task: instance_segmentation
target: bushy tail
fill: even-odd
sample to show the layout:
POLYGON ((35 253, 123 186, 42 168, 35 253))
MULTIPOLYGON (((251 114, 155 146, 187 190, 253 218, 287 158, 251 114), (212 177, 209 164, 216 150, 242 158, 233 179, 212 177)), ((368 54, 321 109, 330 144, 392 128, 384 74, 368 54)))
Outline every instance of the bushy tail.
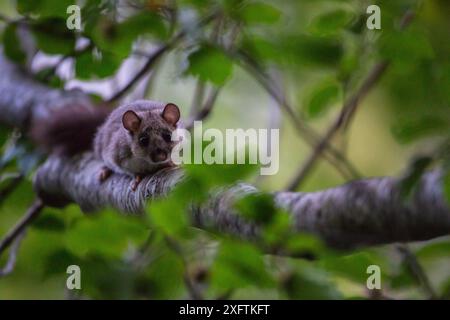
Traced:
POLYGON ((95 134, 98 128, 105 120, 111 110, 106 107, 94 107, 90 108, 83 106, 70 106, 53 112, 53 114, 44 120, 39 120, 32 123, 30 133, 32 138, 38 146, 49 152, 70 156, 91 149, 95 134))

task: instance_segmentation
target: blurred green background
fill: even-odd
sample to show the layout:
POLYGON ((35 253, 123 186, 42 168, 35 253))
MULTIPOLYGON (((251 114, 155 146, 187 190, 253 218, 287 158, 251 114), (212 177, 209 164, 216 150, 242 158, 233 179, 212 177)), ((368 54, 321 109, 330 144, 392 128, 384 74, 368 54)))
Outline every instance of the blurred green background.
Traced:
MULTIPOLYGON (((438 162, 449 163, 442 151, 450 131, 450 2, 443 0, 361 1, 357 0, 207 1, 189 0, 175 1, 81 1, 83 30, 75 32, 65 29, 66 8, 75 1, 42 0, 36 1, 0 1, 2 39, 5 54, 17 63, 27 64, 16 30, 23 24, 31 30, 37 52, 30 67, 37 80, 55 87, 82 88, 100 99, 109 97, 127 82, 146 60, 145 54, 186 27, 189 36, 160 60, 150 81, 143 81, 126 99, 144 98, 173 102, 180 106, 185 119, 198 105, 198 89, 222 88, 204 128, 280 128, 280 170, 276 175, 257 178, 255 172, 241 178, 268 192, 284 189, 312 150, 298 134, 288 116, 245 67, 237 54, 244 53, 252 57, 271 78, 269 84, 282 89, 295 112, 318 132, 324 132, 340 112, 343 101, 353 93, 375 63, 390 60, 389 70, 362 102, 346 130, 341 130, 333 141, 363 176, 401 176, 415 168, 412 160, 424 155, 438 162), (375 3, 381 8, 382 30, 368 30, 366 7, 375 3), (409 9, 416 15, 406 30, 400 30, 399 21, 409 9), (218 11, 220 18, 203 27, 196 26, 203 16, 218 11), (84 51, 86 42, 92 46, 84 51)), ((171 226, 148 218, 124 217, 114 212, 85 216, 75 204, 61 210, 47 208, 28 231, 20 249, 14 273, 0 279, 0 299, 129 298, 189 298, 186 277, 194 281, 205 297, 297 299, 371 298, 366 289, 366 267, 371 264, 381 265, 383 275, 382 290, 386 297, 419 299, 428 298, 430 293, 416 277, 394 245, 351 252, 335 252, 327 249, 316 239, 308 237, 293 240, 299 245, 307 246, 321 258, 315 261, 264 255, 256 245, 190 228, 188 234, 171 233, 171 226), (68 264, 79 264, 82 271, 82 291, 75 294, 65 290, 68 264)), ((5 185, 14 173, 23 173, 26 178, 0 205, 0 234, 5 234, 31 204, 34 197, 31 182, 33 172, 43 157, 23 135, 13 135, 12 128, 2 127, 0 133, 1 151, 1 185, 5 185)), ((450 241, 445 238, 410 245, 426 274, 437 297, 450 298, 450 241)), ((320 158, 318 164, 310 173, 299 191, 314 191, 342 184, 347 181, 327 162, 320 158)), ((157 210, 184 211, 171 204, 161 203, 157 210)), ((2 265, 7 261, 4 254, 0 259, 2 265)))

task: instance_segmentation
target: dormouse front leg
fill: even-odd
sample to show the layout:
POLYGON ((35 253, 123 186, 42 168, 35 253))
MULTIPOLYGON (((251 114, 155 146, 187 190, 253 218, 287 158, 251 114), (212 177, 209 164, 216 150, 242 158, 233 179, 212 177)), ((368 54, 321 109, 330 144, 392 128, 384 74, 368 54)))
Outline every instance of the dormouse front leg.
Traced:
POLYGON ((107 167, 105 166, 103 166, 100 172, 98 177, 100 182, 101 183, 102 183, 112 175, 113 171, 107 167))
POLYGON ((137 188, 141 181, 142 181, 143 177, 140 175, 135 175, 135 177, 131 185, 131 187, 132 191, 136 191, 137 188))

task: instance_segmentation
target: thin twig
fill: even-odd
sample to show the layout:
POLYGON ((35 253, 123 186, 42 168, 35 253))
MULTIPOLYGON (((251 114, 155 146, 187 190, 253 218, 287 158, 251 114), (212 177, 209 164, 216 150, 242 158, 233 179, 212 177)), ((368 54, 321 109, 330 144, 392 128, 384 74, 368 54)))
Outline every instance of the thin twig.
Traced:
POLYGON ((187 268, 188 268, 188 263, 184 255, 184 253, 182 249, 178 243, 173 239, 168 236, 165 236, 164 238, 169 248, 179 255, 181 259, 184 266, 185 271, 183 277, 184 277, 184 281, 191 297, 192 299, 197 300, 203 300, 203 295, 197 287, 196 285, 189 275, 187 268))
POLYGON ((2 21, 6 23, 10 23, 11 19, 8 17, 0 13, 0 21, 2 21))
POLYGON ((38 198, 29 208, 23 217, 19 221, 5 236, 0 243, 0 256, 13 242, 25 229, 40 213, 45 206, 42 200, 38 198))
POLYGON ((203 103, 205 91, 205 83, 199 79, 198 78, 196 85, 194 93, 192 100, 190 111, 190 116, 191 118, 195 118, 196 114, 200 111, 200 107, 203 103))
POLYGON ((9 251, 8 259, 4 267, 0 269, 0 277, 3 277, 9 274, 14 270, 17 258, 18 251, 20 247, 21 242, 25 235, 26 231, 27 230, 23 230, 13 241, 11 245, 11 247, 9 251))
POLYGON ((45 71, 45 73, 43 77, 43 81, 48 82, 51 76, 52 76, 56 73, 58 68, 69 58, 73 58, 78 57, 84 53, 88 51, 94 47, 91 41, 89 44, 82 48, 78 50, 75 50, 68 54, 61 56, 57 62, 51 67, 45 71))
MULTIPOLYGON (((326 132, 324 136, 314 149, 312 153, 295 175, 293 180, 288 185, 287 190, 294 190, 298 188, 312 170, 311 170, 318 158, 335 135, 342 127, 347 125, 357 109, 361 101, 367 94, 378 82, 385 73, 389 66, 389 61, 382 61, 374 65, 370 72, 357 91, 345 102, 341 112, 326 132)), ((400 24, 400 29, 403 29, 409 25, 414 17, 414 13, 412 11, 408 11, 402 18, 400 24)))
MULTIPOLYGON (((199 121, 203 120, 209 116, 217 99, 219 94, 223 87, 224 86, 215 87, 211 87, 209 94, 201 109, 199 110, 193 110, 198 108, 194 105, 198 102, 195 100, 203 101, 203 97, 205 89, 203 82, 198 82, 197 85, 198 93, 201 94, 201 97, 194 97, 194 103, 191 109, 194 113, 186 126, 186 129, 191 130, 193 127, 195 121, 199 121)), ((230 34, 230 38, 227 44, 223 44, 223 40, 219 36, 219 31, 222 27, 224 22, 220 18, 217 23, 216 27, 213 31, 212 36, 212 41, 216 43, 225 47, 227 51, 233 51, 235 46, 235 42, 240 32, 241 28, 241 24, 234 24, 230 34)))
MULTIPOLYGON (((281 129, 282 123, 282 115, 281 110, 274 99, 271 100, 268 106, 268 119, 267 130, 270 131, 274 129, 276 130, 281 129)), ((264 175, 257 175, 253 182, 254 185, 259 186, 263 180, 267 179, 268 176, 264 175)), ((272 153, 271 143, 271 138, 267 137, 268 152, 272 153)), ((282 85, 282 79, 277 72, 275 75, 276 76, 275 80, 280 83, 281 83, 280 87, 284 86, 282 85)))
POLYGON ((156 80, 158 74, 161 67, 160 68, 161 63, 157 63, 153 68, 153 70, 152 72, 147 79, 146 84, 145 82, 144 87, 142 95, 142 99, 149 97, 154 87, 154 84, 156 80))
POLYGON ((211 88, 211 90, 205 103, 201 109, 200 109, 196 115, 195 115, 190 119, 185 127, 187 130, 191 130, 193 128, 194 124, 195 121, 199 121, 203 120, 207 117, 208 117, 213 108, 214 105, 220 92, 221 88, 211 88))
POLYGON ((173 43, 171 42, 160 47, 149 57, 147 61, 144 65, 129 81, 126 85, 107 100, 108 103, 112 103, 120 99, 148 72, 162 56, 162 55, 172 47, 173 43))
MULTIPOLYGON (((176 35, 167 43, 160 46, 154 53, 149 56, 147 61, 144 65, 129 81, 124 87, 107 100, 108 104, 109 103, 115 102, 121 98, 149 71, 164 54, 171 49, 188 34, 187 30, 182 30, 176 35)), ((218 12, 214 12, 200 21, 198 25, 199 27, 203 26, 207 24, 217 16, 218 12)))
POLYGON ((437 299, 437 295, 431 284, 429 279, 426 274, 416 257, 410 250, 406 244, 397 244, 397 250, 402 254, 404 261, 407 265, 411 273, 419 284, 420 284, 423 290, 429 299, 437 299))
POLYGON ((293 190, 297 189, 309 173, 326 146, 343 125, 352 117, 357 108, 360 101, 365 97, 368 92, 378 81, 384 73, 388 66, 388 62, 382 62, 375 65, 361 86, 354 95, 353 95, 345 102, 341 112, 329 128, 323 137, 314 149, 312 153, 304 163, 287 188, 287 190, 293 190))
POLYGON ((229 300, 235 291, 232 289, 228 289, 228 290, 216 297, 215 300, 229 300))
POLYGON ((19 186, 22 181, 24 177, 22 174, 18 174, 18 175, 13 177, 4 188, 0 190, 0 206, 6 198, 19 186))
MULTIPOLYGON (((292 107, 287 101, 286 97, 271 84, 273 83, 263 71, 261 71, 261 67, 250 57, 242 52, 238 52, 238 61, 241 65, 266 91, 288 115, 299 135, 311 146, 315 146, 320 139, 320 136, 301 119, 297 115, 292 107)), ((327 153, 324 154, 325 159, 331 163, 340 173, 345 179, 356 178, 361 176, 356 169, 344 155, 337 150, 331 145, 327 143, 327 153)))
POLYGON ((142 245, 138 248, 135 254, 131 259, 129 262, 136 270, 142 270, 146 267, 147 267, 150 262, 148 251, 155 237, 155 233, 152 231, 150 231, 146 239, 142 245))

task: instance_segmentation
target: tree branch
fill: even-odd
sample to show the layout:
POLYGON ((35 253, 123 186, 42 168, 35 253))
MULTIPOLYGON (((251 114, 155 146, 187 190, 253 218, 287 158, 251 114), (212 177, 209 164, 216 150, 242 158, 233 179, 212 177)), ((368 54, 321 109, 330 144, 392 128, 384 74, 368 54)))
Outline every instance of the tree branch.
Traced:
MULTIPOLYGON (((443 197, 440 183, 441 171, 434 171, 424 175, 410 201, 406 203, 401 194, 401 188, 397 179, 387 177, 356 181, 323 191, 308 193, 278 192, 273 194, 276 204, 290 214, 296 232, 310 232, 320 236, 332 247, 345 248, 408 241, 419 241, 450 234, 450 211, 443 197)), ((144 210, 146 200, 167 194, 184 176, 183 171, 175 168, 165 169, 145 178, 134 193, 130 188, 132 178, 116 173, 101 185, 96 177, 103 164, 94 158, 93 154, 89 152, 71 159, 51 157, 41 166, 35 177, 34 186, 39 196, 50 206, 62 206, 74 201, 85 211, 94 211, 111 206, 123 212, 138 213, 144 210)), ((235 214, 233 204, 235 200, 247 194, 258 192, 253 186, 242 184, 212 194, 209 202, 199 207, 193 207, 190 212, 193 225, 200 228, 213 229, 247 238, 259 237, 259 227, 235 214)))
MULTIPOLYGON (((385 73, 389 66, 389 61, 382 61, 374 65, 374 66, 355 93, 345 102, 338 116, 328 129, 323 137, 316 146, 311 154, 301 167, 287 187, 287 190, 293 191, 293 190, 297 189, 311 171, 318 158, 330 143, 330 142, 334 136, 341 128, 346 126, 355 113, 360 102, 377 83, 385 73)), ((401 30, 405 28, 410 24, 414 17, 414 13, 415 12, 408 10, 401 19, 400 24, 400 28, 401 30)))
MULTIPOLYGON (((174 47, 180 41, 187 35, 187 30, 182 30, 171 39, 171 40, 157 48, 154 53, 149 56, 147 61, 144 65, 128 82, 125 86, 111 97, 109 98, 107 102, 111 103, 116 101, 123 97, 152 67, 156 64, 163 55, 165 53, 174 47)), ((217 12, 213 12, 205 17, 198 23, 198 27, 201 27, 207 24, 215 18, 218 14, 217 12)))
POLYGON ((344 104, 342 110, 313 151, 290 183, 287 189, 292 191, 298 188, 300 184, 306 177, 308 173, 310 173, 313 166, 318 158, 334 136, 339 130, 353 115, 359 103, 366 95, 369 91, 378 81, 388 67, 388 62, 382 62, 375 65, 361 86, 354 95, 349 98, 344 104))
POLYGON ((4 267, 0 269, 0 277, 3 277, 9 274, 14 270, 17 258, 18 251, 20 247, 21 242, 25 235, 25 230, 23 230, 13 241, 10 249, 8 259, 4 267))
POLYGON ((130 79, 126 85, 107 100, 108 103, 112 103, 118 100, 124 96, 146 73, 156 64, 165 52, 166 52, 174 45, 174 41, 163 45, 156 49, 154 53, 150 55, 147 61, 137 73, 130 79))
POLYGON ((2 76, 0 78, 0 90, 2 94, 0 96, 0 122, 12 126, 26 128, 33 120, 46 118, 51 115, 53 110, 72 105, 79 105, 90 106, 92 104, 88 95, 79 90, 69 90, 54 89, 47 86, 34 80, 32 76, 18 66, 8 61, 0 52, 0 68, 2 76))
MULTIPOLYGON (((332 246, 341 248, 406 241, 424 240, 450 234, 450 211, 442 196, 440 171, 434 171, 423 176, 409 203, 401 197, 399 182, 396 178, 378 178, 356 181, 330 189, 312 193, 279 192, 273 195, 276 203, 290 214, 296 232, 311 232, 317 234, 332 246)), ((183 176, 183 171, 179 169, 166 169, 144 179, 135 192, 130 190, 131 178, 116 173, 101 185, 96 176, 103 164, 94 158, 89 152, 69 159, 52 156, 38 169, 34 183, 36 191, 46 205, 61 206, 71 202, 77 203, 84 211, 94 211, 109 206, 125 212, 142 212, 146 200, 166 194, 183 176)), ((8 62, 0 54, 0 69, 2 73, 0 80, 0 122, 24 128, 32 120, 51 116, 53 109, 75 104, 91 105, 89 96, 79 91, 69 91, 52 89, 33 80, 18 67, 8 62)), ((234 200, 244 195, 257 191, 253 186, 242 184, 214 194, 207 203, 199 207, 193 207, 190 212, 193 225, 207 229, 212 228, 244 237, 257 237, 260 230, 258 226, 245 220, 234 213, 233 206, 234 200)), ((2 244, 6 247, 11 244, 11 240, 2 244)))
POLYGON ((405 243, 397 245, 397 249, 401 254, 405 263, 408 267, 411 273, 418 283, 422 287, 424 292, 428 297, 430 299, 437 299, 437 295, 434 290, 427 275, 414 254, 408 247, 405 243))
POLYGON ((17 175, 11 178, 11 179, 4 188, 0 189, 0 205, 2 205, 5 200, 20 184, 23 181, 24 177, 22 174, 17 174, 17 175))
MULTIPOLYGON (((279 92, 280 90, 273 85, 277 81, 274 81, 266 74, 258 63, 245 53, 241 51, 237 55, 238 61, 244 70, 246 70, 262 87, 277 103, 280 108, 286 112, 293 124, 294 128, 303 139, 311 146, 315 147, 316 144, 320 142, 320 136, 299 117, 295 112, 293 107, 289 103, 283 93, 279 92)), ((348 179, 360 177, 359 173, 349 160, 339 151, 335 149, 332 145, 327 143, 324 154, 324 158, 334 166, 344 178, 348 179)))
POLYGON ((190 130, 193 128, 195 120, 196 121, 201 121, 208 117, 211 112, 220 92, 221 88, 222 87, 218 88, 211 88, 210 92, 204 104, 200 110, 188 120, 185 126, 185 129, 190 130))
POLYGON ((38 198, 30 207, 25 214, 21 219, 7 234, 0 242, 0 255, 23 233, 25 229, 39 214, 44 207, 44 203, 38 198))

